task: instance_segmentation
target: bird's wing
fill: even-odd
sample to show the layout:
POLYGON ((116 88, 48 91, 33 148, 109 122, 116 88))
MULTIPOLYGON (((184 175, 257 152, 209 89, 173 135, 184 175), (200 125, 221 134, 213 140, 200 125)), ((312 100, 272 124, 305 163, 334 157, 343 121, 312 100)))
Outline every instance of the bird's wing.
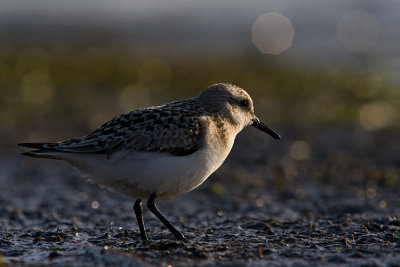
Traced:
POLYGON ((179 108, 172 103, 168 105, 132 111, 115 118, 100 127, 88 135, 80 138, 76 138, 56 143, 26 144, 21 145, 38 149, 55 151, 60 152, 83 153, 101 153, 106 154, 110 158, 117 152, 121 155, 128 151, 141 151, 167 153, 178 156, 191 154, 202 146, 201 136, 203 133, 201 124, 199 114, 188 109, 179 108))

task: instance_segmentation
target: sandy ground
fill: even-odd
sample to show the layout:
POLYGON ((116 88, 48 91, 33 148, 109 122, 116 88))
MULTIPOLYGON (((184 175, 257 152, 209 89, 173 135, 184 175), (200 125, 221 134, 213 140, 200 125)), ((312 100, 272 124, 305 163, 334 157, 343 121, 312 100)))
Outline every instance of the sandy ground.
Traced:
POLYGON ((58 161, 31 159, 18 155, 19 149, 1 154, 0 193, 0 266, 186 266, 190 265, 207 266, 319 266, 398 266, 400 262, 400 186, 398 169, 400 165, 400 149, 396 144, 399 136, 397 132, 365 133, 355 130, 319 131, 307 135, 310 152, 308 158, 301 160, 289 152, 295 137, 302 133, 283 132, 285 139, 278 142, 247 129, 239 138, 227 162, 199 188, 192 192, 170 199, 162 199, 157 202, 160 209, 188 238, 188 242, 175 241, 173 237, 145 207, 145 223, 151 240, 145 243, 141 242, 132 208, 133 200, 116 195, 86 182, 66 164, 58 161))

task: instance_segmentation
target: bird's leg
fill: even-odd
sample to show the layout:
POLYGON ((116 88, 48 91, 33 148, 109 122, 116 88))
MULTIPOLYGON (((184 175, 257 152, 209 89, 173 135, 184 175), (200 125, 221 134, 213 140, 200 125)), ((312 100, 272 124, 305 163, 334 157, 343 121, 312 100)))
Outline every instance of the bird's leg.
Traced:
POLYGON ((148 239, 145 228, 143 219, 142 206, 142 201, 141 199, 137 199, 133 206, 134 210, 137 220, 140 232, 141 237, 143 241, 147 241, 148 239))
POLYGON ((156 197, 156 195, 154 192, 150 197, 147 202, 147 205, 151 212, 158 217, 158 218, 173 234, 177 240, 186 241, 186 238, 165 218, 157 208, 154 202, 156 197))

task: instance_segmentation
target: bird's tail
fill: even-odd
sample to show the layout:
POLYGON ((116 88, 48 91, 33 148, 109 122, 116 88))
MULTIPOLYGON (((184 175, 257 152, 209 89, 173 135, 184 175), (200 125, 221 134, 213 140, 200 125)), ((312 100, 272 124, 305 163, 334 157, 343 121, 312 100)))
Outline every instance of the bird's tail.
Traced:
POLYGON ((57 155, 58 151, 55 149, 50 148, 53 147, 57 144, 55 143, 20 143, 17 145, 24 147, 31 148, 35 149, 33 150, 21 153, 22 155, 34 157, 38 158, 57 159, 62 159, 57 155))

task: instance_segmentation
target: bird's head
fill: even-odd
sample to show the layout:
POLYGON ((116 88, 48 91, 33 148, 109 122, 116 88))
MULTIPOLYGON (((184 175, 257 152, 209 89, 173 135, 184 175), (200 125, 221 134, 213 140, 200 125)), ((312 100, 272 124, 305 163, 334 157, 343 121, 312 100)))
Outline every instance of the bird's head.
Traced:
POLYGON ((253 126, 262 131, 269 134, 276 139, 281 139, 280 135, 258 119, 255 115, 254 110, 253 102, 249 94, 243 89, 235 85, 223 83, 219 83, 211 86, 201 92, 198 97, 202 101, 204 106, 212 113, 219 114, 227 119, 234 125, 238 127, 238 132, 247 126, 253 126))

